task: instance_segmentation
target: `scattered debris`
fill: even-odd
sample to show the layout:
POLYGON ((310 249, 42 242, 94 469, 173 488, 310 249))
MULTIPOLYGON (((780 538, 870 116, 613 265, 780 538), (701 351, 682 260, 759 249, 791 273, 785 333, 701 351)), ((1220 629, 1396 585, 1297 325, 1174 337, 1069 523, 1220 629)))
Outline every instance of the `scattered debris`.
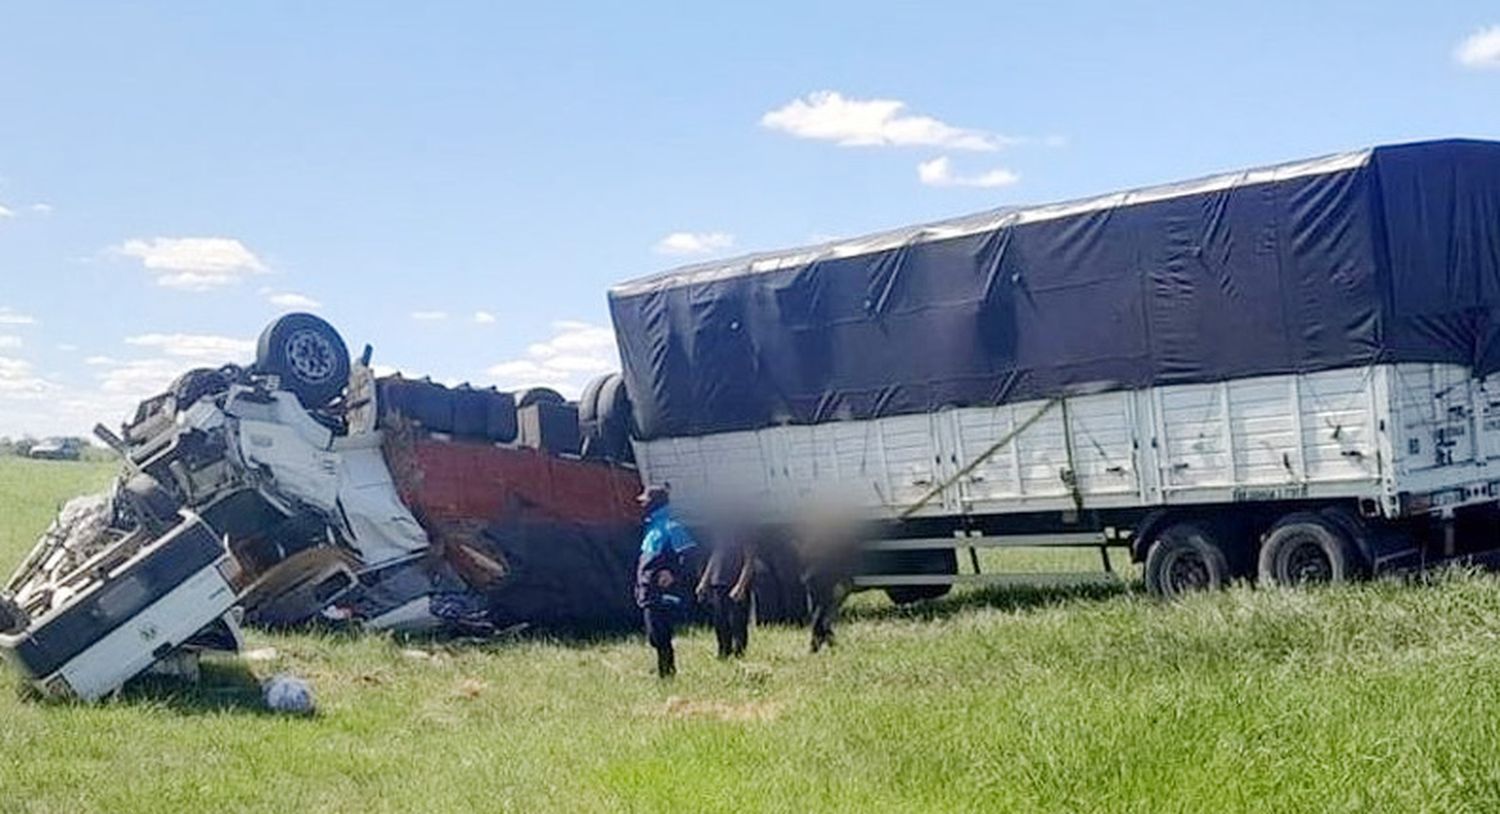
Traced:
POLYGON ((459 683, 455 691, 455 695, 468 699, 477 699, 489 689, 489 684, 478 679, 470 678, 466 678, 459 683))
POLYGON ((250 662, 267 662, 274 661, 280 658, 280 653, 276 648, 268 646, 245 651, 240 655, 243 659, 250 662))
POLYGON ((286 674, 278 674, 265 682, 263 686, 264 697, 267 707, 276 712, 301 715, 312 715, 315 711, 315 701, 311 685, 303 679, 286 674))

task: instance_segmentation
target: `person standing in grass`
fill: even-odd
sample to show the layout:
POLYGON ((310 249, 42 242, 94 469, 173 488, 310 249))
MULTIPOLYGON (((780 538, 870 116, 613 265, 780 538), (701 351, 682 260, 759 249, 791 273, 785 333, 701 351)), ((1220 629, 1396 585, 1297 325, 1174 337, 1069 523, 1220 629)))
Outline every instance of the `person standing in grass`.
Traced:
POLYGON ((807 596, 811 631, 810 652, 815 653, 835 643, 834 625, 857 568, 859 552, 858 536, 855 524, 832 513, 806 518, 794 538, 802 569, 801 575, 807 596))
POLYGON ((717 639, 719 658, 742 657, 748 644, 751 590, 754 566, 754 553, 748 530, 732 525, 715 543, 697 587, 696 594, 700 602, 707 602, 710 606, 717 639))
POLYGON ((663 679, 672 677, 676 671, 673 641, 676 621, 686 604, 685 589, 688 584, 686 555, 698 545, 686 528, 671 516, 667 486, 648 486, 638 497, 644 514, 644 524, 636 577, 636 601, 643 614, 648 643, 657 651, 657 675, 663 679))

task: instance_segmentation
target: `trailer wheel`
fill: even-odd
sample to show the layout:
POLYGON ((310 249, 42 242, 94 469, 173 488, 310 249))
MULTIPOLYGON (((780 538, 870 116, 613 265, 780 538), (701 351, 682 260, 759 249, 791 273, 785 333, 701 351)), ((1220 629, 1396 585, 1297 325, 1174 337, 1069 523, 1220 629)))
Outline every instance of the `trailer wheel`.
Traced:
POLYGON ((1262 545, 1259 557, 1259 571, 1261 582, 1289 586, 1310 584, 1346 582, 1356 576, 1360 566, 1360 559, 1350 539, 1338 526, 1321 515, 1309 512, 1298 512, 1285 517, 1274 525, 1262 545))
POLYGON ((256 368, 261 372, 278 376, 283 387, 295 394, 306 408, 315 409, 323 407, 341 394, 349 380, 351 365, 347 348, 342 338, 331 325, 319 317, 305 313, 291 313, 274 320, 260 335, 257 346, 256 368))
POLYGON ((1145 581, 1148 588, 1154 595, 1167 599, 1177 599, 1194 592, 1224 588, 1232 575, 1228 560, 1221 544, 1204 525, 1190 522, 1180 522, 1169 526, 1161 531, 1149 549, 1145 566, 1145 581))

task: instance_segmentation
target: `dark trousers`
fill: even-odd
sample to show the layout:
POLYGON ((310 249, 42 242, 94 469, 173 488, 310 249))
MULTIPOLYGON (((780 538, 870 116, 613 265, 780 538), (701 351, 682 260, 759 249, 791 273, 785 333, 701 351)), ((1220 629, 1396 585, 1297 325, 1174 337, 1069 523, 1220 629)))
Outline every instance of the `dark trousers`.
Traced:
POLYGON ((811 651, 816 653, 825 645, 833 645, 835 641, 834 626, 838 613, 840 601, 840 585, 838 580, 827 575, 813 574, 805 579, 811 623, 811 651))
POLYGON ((730 595, 731 591, 729 587, 713 586, 711 597, 712 616, 717 638, 719 658, 743 656, 748 642, 748 630, 750 610, 748 592, 745 599, 736 602, 730 595))
POLYGON ((645 630, 649 644, 656 650, 658 677, 665 678, 675 675, 675 653, 673 645, 673 638, 675 631, 675 622, 672 609, 663 607, 646 607, 644 611, 645 630))

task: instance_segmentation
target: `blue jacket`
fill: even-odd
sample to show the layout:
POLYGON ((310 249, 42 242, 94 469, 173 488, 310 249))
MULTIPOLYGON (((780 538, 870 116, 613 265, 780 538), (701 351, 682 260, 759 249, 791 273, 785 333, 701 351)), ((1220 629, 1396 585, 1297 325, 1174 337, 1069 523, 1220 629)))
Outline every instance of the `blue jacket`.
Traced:
POLYGON ((686 596, 692 589, 688 582, 683 555, 698 546, 688 529, 673 518, 667 505, 654 510, 645 518, 636 577, 636 601, 641 608, 679 605, 686 601, 686 596), (664 589, 657 586, 657 574, 662 571, 669 571, 675 579, 671 587, 664 589))

